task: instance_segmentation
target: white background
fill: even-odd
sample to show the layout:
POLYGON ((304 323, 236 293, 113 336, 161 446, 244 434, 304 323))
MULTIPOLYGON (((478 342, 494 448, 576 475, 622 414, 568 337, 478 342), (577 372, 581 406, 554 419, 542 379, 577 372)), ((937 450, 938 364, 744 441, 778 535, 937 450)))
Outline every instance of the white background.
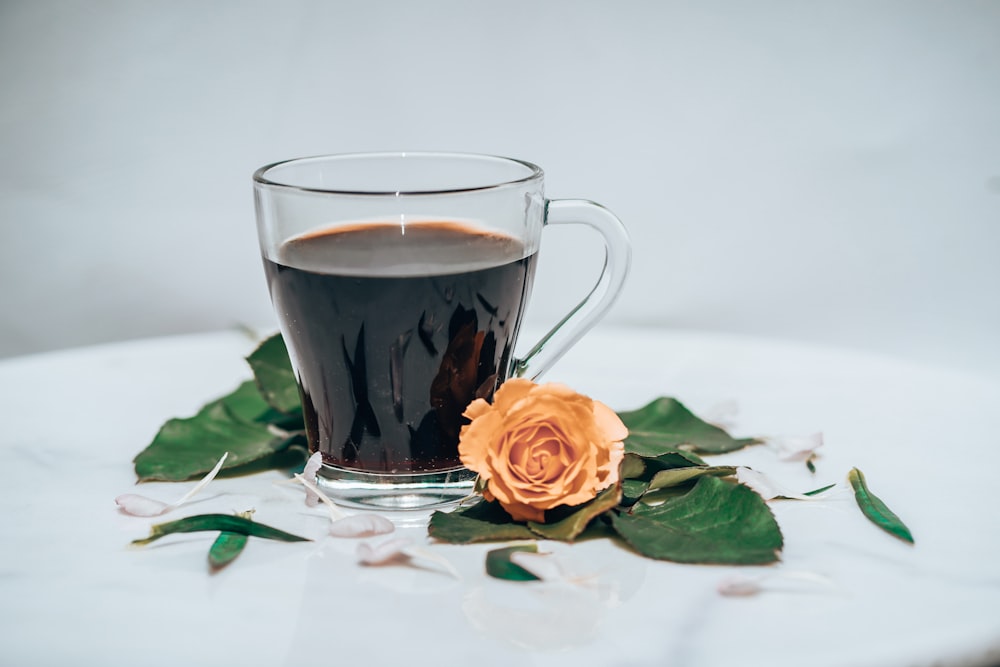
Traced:
MULTIPOLYGON (((366 150, 455 150, 512 155, 544 166, 549 197, 586 197, 603 203, 625 220, 635 243, 633 274, 609 321, 617 324, 715 330, 829 343, 998 374, 1000 366, 1000 2, 598 2, 594 1, 414 2, 60 2, 0 1, 0 357, 127 338, 273 323, 256 247, 250 175, 261 164, 300 155, 366 150)), ((559 230, 546 238, 529 323, 550 324, 582 295, 598 260, 592 239, 559 230)))

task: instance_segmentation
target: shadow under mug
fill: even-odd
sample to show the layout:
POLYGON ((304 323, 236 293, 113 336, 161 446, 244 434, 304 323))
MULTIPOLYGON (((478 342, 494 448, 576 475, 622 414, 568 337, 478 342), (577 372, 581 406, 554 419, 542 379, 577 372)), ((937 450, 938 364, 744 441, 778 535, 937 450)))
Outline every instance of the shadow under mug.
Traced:
POLYGON ((374 153, 334 155, 289 160, 262 167, 254 175, 257 228, 270 295, 298 382, 310 451, 322 453, 323 464, 316 481, 339 503, 364 508, 423 509, 458 501, 471 493, 476 475, 460 465, 458 439, 466 406, 475 398, 491 399, 495 389, 510 376, 537 378, 566 352, 604 314, 618 296, 628 272, 631 253, 628 236, 620 221, 606 209, 588 200, 545 200, 542 169, 528 162, 486 155, 437 153, 374 153), (529 293, 544 227, 578 223, 598 230, 606 247, 604 267, 594 288, 558 324, 519 359, 513 353, 529 293))

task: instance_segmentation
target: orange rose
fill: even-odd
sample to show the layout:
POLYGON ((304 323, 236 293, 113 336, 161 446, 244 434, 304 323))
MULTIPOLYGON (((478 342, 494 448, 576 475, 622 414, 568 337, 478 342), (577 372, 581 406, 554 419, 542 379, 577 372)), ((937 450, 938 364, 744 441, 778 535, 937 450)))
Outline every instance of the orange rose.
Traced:
POLYGON ((594 498, 597 493, 618 481, 620 464, 624 456, 624 441, 628 431, 615 412, 603 404, 573 391, 564 385, 552 383, 539 385, 525 379, 511 379, 497 389, 492 406, 483 399, 475 399, 463 413, 473 421, 462 428, 458 448, 462 464, 480 475, 486 500, 496 499, 515 520, 543 522, 545 510, 561 505, 575 506, 594 498))

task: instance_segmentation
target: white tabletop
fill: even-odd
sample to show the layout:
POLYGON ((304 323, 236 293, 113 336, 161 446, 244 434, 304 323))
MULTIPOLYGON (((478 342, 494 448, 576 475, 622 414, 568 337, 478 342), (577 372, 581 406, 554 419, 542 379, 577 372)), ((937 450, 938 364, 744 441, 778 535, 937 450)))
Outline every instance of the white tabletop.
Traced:
MULTIPOLYGON (((488 578, 482 568, 487 546, 428 545, 458 568, 459 580, 428 567, 361 567, 354 556, 358 541, 326 536, 326 514, 304 507, 300 489, 276 484, 285 477, 277 471, 217 480, 193 503, 159 519, 141 519, 120 514, 112 499, 135 488, 131 460, 169 417, 187 415, 250 376, 242 358, 255 344, 237 332, 150 340, 21 358, 0 362, 2 546, 0 553, 0 663, 15 665, 164 665, 441 664, 579 666, 583 665, 900 666, 974 666, 1000 663, 1000 526, 994 479, 1000 462, 995 416, 1000 400, 998 379, 850 352, 704 334, 598 328, 548 375, 619 409, 632 409, 659 395, 676 395, 697 413, 729 400, 739 404, 735 435, 802 435, 822 430, 826 442, 814 476, 800 463, 781 463, 764 447, 732 454, 724 459, 749 463, 800 491, 843 480, 851 466, 862 468, 872 488, 911 527, 917 543, 909 547, 866 522, 846 490, 823 501, 771 503, 786 538, 781 564, 770 569, 680 565, 644 559, 606 540, 570 545, 548 542, 541 545, 595 576, 584 583, 513 583, 488 578), (289 544, 253 539, 234 564, 212 576, 204 559, 211 539, 202 534, 171 537, 139 550, 126 545, 147 534, 149 524, 195 513, 239 511, 254 507, 257 520, 314 538, 315 543, 289 544), (794 572, 822 574, 831 586, 801 586, 773 577, 775 589, 749 598, 723 597, 716 586, 729 576, 794 572)), ((190 485, 146 484, 138 492, 168 501, 178 498, 190 485)), ((424 541, 426 515, 413 514, 401 522, 398 533, 424 541)))

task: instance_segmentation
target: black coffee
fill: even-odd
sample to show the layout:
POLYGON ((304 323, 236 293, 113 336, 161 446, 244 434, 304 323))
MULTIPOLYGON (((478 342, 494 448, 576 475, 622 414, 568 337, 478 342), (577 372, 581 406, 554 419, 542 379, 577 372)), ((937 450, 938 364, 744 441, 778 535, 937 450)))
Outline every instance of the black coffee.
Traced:
POLYGON ((533 276, 535 255, 527 256, 520 240, 453 222, 423 222, 412 224, 370 223, 336 228, 294 238, 280 247, 277 260, 264 259, 271 295, 298 377, 310 448, 322 452, 325 463, 372 472, 427 472, 459 466, 457 444, 465 407, 476 397, 490 399, 497 385, 506 378, 512 358, 512 348, 533 276))

